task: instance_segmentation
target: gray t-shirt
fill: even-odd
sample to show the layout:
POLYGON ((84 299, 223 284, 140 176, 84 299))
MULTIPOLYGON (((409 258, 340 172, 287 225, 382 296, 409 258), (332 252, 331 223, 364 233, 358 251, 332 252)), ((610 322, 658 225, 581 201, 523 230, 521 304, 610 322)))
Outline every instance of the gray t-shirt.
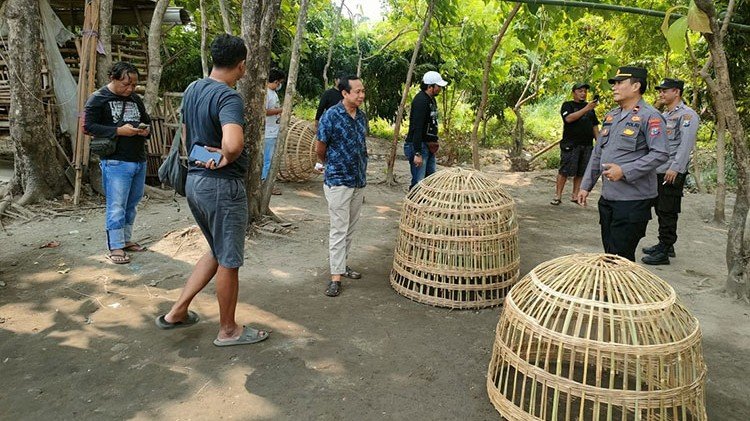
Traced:
MULTIPOLYGON (((224 83, 208 78, 204 78, 193 83, 186 91, 182 105, 183 121, 186 126, 187 136, 186 144, 189 154, 195 145, 210 146, 220 148, 222 143, 222 125, 233 123, 245 126, 243 101, 239 93, 224 83)), ((212 177, 233 179, 244 178, 248 167, 248 151, 244 147, 242 152, 236 160, 224 167, 215 170, 211 170, 191 164, 189 166, 189 173, 212 177)))

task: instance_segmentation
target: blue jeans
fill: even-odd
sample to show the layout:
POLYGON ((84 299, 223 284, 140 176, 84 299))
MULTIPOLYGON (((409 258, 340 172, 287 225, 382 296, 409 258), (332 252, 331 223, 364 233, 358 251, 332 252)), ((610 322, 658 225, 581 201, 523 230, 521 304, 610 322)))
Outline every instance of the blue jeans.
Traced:
POLYGON ((100 165, 102 172, 102 183, 106 198, 106 209, 105 224, 108 247, 111 250, 124 248, 126 243, 131 241, 132 229, 136 215, 136 208, 144 193, 147 163, 143 162, 133 162, 102 159, 100 165))
POLYGON ((405 142, 404 147, 404 153, 409 162, 411 171, 412 178, 410 186, 410 190, 412 188, 422 180, 436 171, 436 160, 435 155, 430 152, 426 143, 423 142, 421 147, 422 165, 418 167, 414 164, 414 153, 418 151, 414 150, 413 142, 405 142))
POLYGON ((265 137, 264 140, 264 145, 263 164, 261 180, 265 180, 267 178, 270 168, 273 155, 275 148, 277 137, 265 137))

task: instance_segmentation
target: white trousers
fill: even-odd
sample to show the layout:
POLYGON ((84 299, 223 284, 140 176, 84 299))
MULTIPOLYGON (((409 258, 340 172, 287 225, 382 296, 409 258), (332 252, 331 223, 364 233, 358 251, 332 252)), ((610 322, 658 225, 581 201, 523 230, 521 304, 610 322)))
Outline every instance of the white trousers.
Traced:
POLYGON ((327 200, 330 219, 329 244, 330 272, 333 275, 345 274, 347 265, 346 261, 350 250, 355 227, 360 217, 360 212, 364 199, 364 188, 352 188, 344 186, 324 186, 325 196, 327 200))

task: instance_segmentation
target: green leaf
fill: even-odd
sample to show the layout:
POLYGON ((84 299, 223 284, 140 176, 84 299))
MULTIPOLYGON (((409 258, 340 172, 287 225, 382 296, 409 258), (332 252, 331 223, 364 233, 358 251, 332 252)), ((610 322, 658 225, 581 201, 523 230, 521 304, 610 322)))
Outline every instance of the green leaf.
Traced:
POLYGON ((709 18, 706 13, 699 9, 695 4, 693 0, 690 1, 687 19, 689 28, 694 31, 704 33, 713 33, 711 29, 710 24, 709 18))
POLYGON ((539 4, 533 3, 527 3, 526 5, 529 11, 532 15, 535 15, 540 7, 539 4))
POLYGON ((686 48, 686 38, 685 38, 688 28, 688 17, 681 17, 671 25, 669 27, 665 35, 670 48, 673 52, 680 53, 684 52, 686 48))

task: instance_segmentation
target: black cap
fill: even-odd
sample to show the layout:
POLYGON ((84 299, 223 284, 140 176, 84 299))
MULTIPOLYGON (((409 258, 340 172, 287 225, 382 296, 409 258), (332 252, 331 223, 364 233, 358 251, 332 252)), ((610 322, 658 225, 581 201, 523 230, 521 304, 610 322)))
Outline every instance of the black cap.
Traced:
POLYGON ((661 82, 662 83, 654 88, 657 90, 668 89, 672 88, 676 88, 680 90, 683 90, 684 86, 684 81, 677 79, 666 78, 661 82))
POLYGON ((632 77, 639 78, 645 80, 647 79, 647 69, 640 67, 629 66, 619 67, 617 74, 614 77, 609 79, 608 82, 613 85, 615 82, 624 80, 632 77))
POLYGON ((590 89, 590 85, 587 83, 582 82, 578 82, 573 85, 572 90, 573 91, 583 88, 590 89))

